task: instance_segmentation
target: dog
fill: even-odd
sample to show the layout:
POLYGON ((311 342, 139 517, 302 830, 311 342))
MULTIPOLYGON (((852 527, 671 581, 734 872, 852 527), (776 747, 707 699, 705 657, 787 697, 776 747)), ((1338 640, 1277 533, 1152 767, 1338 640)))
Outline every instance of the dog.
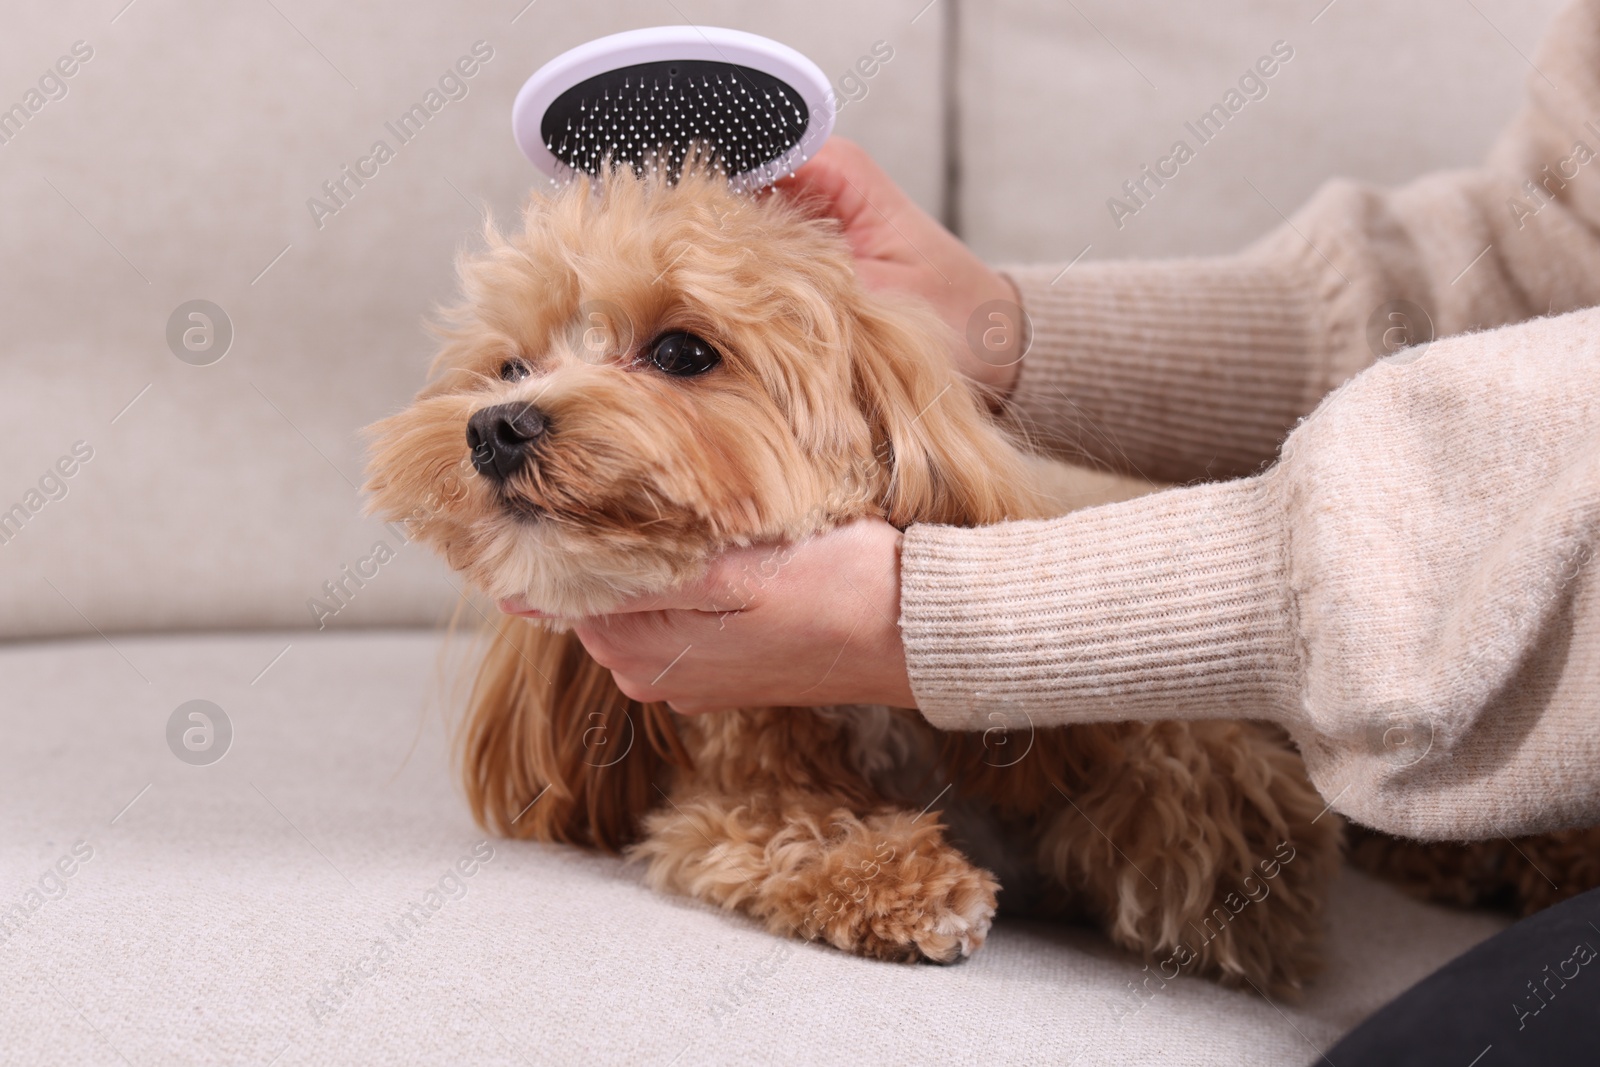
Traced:
POLYGON ((460 742, 465 789, 477 820, 506 836, 625 852, 643 862, 650 885, 747 914, 771 930, 881 960, 955 962, 981 947, 1003 893, 1007 910, 1087 921, 1165 969, 1292 996, 1317 969, 1325 895, 1341 859, 1343 825, 1313 788, 1284 733, 1257 722, 1173 721, 940 734, 913 710, 878 707, 754 709, 691 717, 628 699, 562 624, 695 578, 712 556, 734 545, 789 544, 860 517, 969 526, 1051 515, 1148 491, 1148 484, 1038 458, 949 364, 950 332, 925 305, 864 290, 839 227, 787 192, 738 195, 710 169, 687 167, 673 180, 621 166, 529 199, 520 231, 506 237, 487 224, 484 250, 460 259, 461 301, 448 312, 431 378, 409 408, 373 426, 369 491, 372 509, 434 547, 481 594, 535 604, 552 620, 499 619, 474 684, 460 742))

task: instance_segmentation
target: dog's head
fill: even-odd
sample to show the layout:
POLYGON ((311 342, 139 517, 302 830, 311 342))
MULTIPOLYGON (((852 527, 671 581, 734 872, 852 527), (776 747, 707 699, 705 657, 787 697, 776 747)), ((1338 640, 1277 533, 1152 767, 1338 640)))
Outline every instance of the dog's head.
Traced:
MULTIPOLYGON (((895 522, 986 523, 1014 515, 1024 479, 1018 454, 949 366, 950 333, 928 308, 870 294, 858 283, 841 229, 781 192, 756 199, 734 193, 711 172, 691 168, 673 185, 623 169, 531 199, 519 234, 486 233, 487 248, 459 262, 463 299, 450 313, 431 380, 408 409, 375 425, 369 484, 373 509, 435 547, 480 590, 564 619, 602 613, 630 595, 660 591, 695 575, 710 556, 731 545, 793 540, 864 514, 895 522)), ((668 709, 630 703, 573 640, 509 619, 479 676, 467 741, 468 791, 478 816, 508 833, 616 846, 650 797, 654 760, 678 757, 668 709), (520 812, 548 784, 553 794, 522 822, 520 812), (631 755, 596 759, 595 738, 631 755)))
POLYGON ((694 169, 673 185, 620 168, 595 185, 585 181, 530 201, 521 234, 505 238, 489 230, 487 250, 459 263, 464 299, 452 312, 431 381, 409 409, 376 425, 370 483, 374 509, 439 548, 454 567, 492 598, 516 597, 547 614, 568 618, 602 613, 627 595, 660 590, 694 575, 709 555, 730 545, 792 539, 868 513, 904 523, 995 521, 1007 510, 991 487, 1005 484, 1011 453, 947 365, 948 330, 927 311, 870 295, 859 285, 837 224, 813 217, 781 194, 755 201, 694 169))

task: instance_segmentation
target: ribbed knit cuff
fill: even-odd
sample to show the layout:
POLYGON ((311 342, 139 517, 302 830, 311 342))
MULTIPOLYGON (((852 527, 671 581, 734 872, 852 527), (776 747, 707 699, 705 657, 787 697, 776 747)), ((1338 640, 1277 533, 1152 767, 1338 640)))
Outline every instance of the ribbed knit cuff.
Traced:
POLYGON ((1263 479, 1250 479, 1170 490, 1053 519, 974 528, 912 526, 902 545, 902 633, 913 690, 925 718, 948 730, 985 729, 995 724, 991 713, 1024 714, 1037 726, 1122 719, 1289 718, 1298 704, 1302 675, 1288 593, 1282 511, 1263 479))
POLYGON ((1003 268, 1016 287, 1032 325, 1032 340, 1009 404, 1021 429, 1045 447, 1066 457, 1082 456, 1157 480, 1178 482, 1247 474, 1273 458, 1278 445, 1298 418, 1313 409, 1325 390, 1313 284, 1286 264, 1241 256, 1209 259, 1083 263, 1064 274, 1057 265, 1003 268))

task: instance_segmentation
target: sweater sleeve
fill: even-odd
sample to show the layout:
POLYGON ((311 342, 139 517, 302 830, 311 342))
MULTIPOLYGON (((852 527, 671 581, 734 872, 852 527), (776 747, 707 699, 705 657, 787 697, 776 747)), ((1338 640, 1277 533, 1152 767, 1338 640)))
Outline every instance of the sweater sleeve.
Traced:
POLYGON ((1600 308, 1435 342, 1376 364, 1330 396, 1289 436, 1278 464, 1253 478, 1178 488, 1057 518, 972 529, 914 525, 902 546, 902 631, 913 689, 925 718, 944 729, 984 729, 997 711, 1013 727, 1131 719, 1259 718, 1284 724, 1301 748, 1314 783, 1338 810, 1372 827, 1419 838, 1475 838, 1600 822, 1600 462, 1600 313, 1600 308))
POLYGON ((1271 460, 1288 429, 1331 390, 1402 342, 1487 328, 1600 303, 1600 61, 1600 0, 1577 0, 1557 17, 1536 58, 1527 103, 1479 168, 1430 175, 1393 191, 1340 180, 1329 184, 1283 225, 1238 255, 1200 259, 1094 262, 1006 268, 1032 324, 1032 338, 1010 401, 1018 426, 1050 451, 1167 482, 1248 474, 1271 460))

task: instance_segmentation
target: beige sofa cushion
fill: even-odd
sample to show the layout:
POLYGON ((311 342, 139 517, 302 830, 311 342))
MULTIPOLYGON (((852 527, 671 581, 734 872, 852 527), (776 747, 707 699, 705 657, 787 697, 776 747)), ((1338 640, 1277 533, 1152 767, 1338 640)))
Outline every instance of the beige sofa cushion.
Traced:
POLYGON ((962 217, 967 237, 984 255, 999 260, 1067 262, 1091 245, 1088 258, 1222 253, 1236 249, 1279 223, 1331 176, 1397 184, 1430 170, 1475 164, 1519 105, 1535 44, 1562 0, 1477 0, 1473 3, 1396 4, 1379 0, 1308 0, 1275 4, 1252 0, 1206 0, 1202 3, 1118 3, 1114 0, 995 0, 961 5, 962 217), (1132 202, 1121 187, 1168 156, 1180 138, 1195 152, 1163 186, 1145 178, 1146 195, 1132 202), (1224 102, 1238 108, 1195 134, 1185 127, 1224 102), (1106 202, 1115 196, 1136 211, 1116 223, 1106 202), (1285 63, 1272 54, 1277 41, 1293 56, 1285 63))
POLYGON ((1322 11, 1233 0, 1196 5, 908 2, 660 5, 641 1, 603 5, 400 4, 374 11, 298 3, 181 6, 141 2, 112 14, 83 2, 16 10, 0 40, 0 106, 38 108, 0 127, 0 202, 7 205, 0 259, 6 327, 0 347, 0 559, 0 636, 216 626, 315 625, 314 599, 337 611, 328 626, 436 620, 457 595, 441 566, 358 514, 362 425, 400 405, 419 383, 431 345, 420 322, 451 290, 450 258, 476 228, 479 205, 510 218, 534 177, 508 137, 508 103, 524 76, 560 50, 602 33, 682 16, 774 34, 812 55, 845 93, 840 130, 863 141, 926 206, 942 204, 945 94, 958 93, 963 134, 959 215, 977 248, 998 259, 1225 251, 1266 230, 1332 173, 1386 181, 1475 159, 1518 100, 1528 52, 1556 1, 1408 7, 1342 0, 1322 11), (1116 230, 1104 203, 1281 38, 1296 54, 1167 187, 1116 230), (228 354, 210 367, 184 364, 168 348, 169 317, 196 298, 222 306, 234 332, 228 354), (481 41, 494 55, 403 146, 385 130, 481 41), (306 205, 385 138, 396 153, 332 215, 306 205), (881 41, 894 55, 870 80, 846 81, 846 73, 881 41), (343 569, 361 568, 381 539, 397 554, 358 588, 343 569), (960 47, 947 56, 944 31, 954 19, 960 47))
POLYGON ((489 841, 471 824, 449 771, 438 706, 438 638, 422 633, 371 633, 200 638, 98 638, 0 649, 8 698, 0 706, 0 939, 0 1060, 31 1064, 500 1064, 561 1063, 746 1064, 954 1063, 1252 1065, 1310 1063, 1356 1022, 1418 978, 1505 925, 1502 919, 1421 905, 1352 872, 1335 885, 1327 969, 1301 1005, 1284 1005, 1187 977, 1139 1000, 1140 964, 1090 930, 1001 920, 983 951, 950 968, 883 964, 767 935, 748 920, 644 889, 637 868, 573 849, 489 841), (166 740, 173 711, 192 698, 215 702, 231 723, 232 747, 209 766, 180 762, 166 740))
MULTIPOLYGON (((320 5, 300 2, 176 5, 145 0, 117 13, 88 3, 26 5, 10 12, 0 42, 0 107, 39 101, 0 143, 0 279, 0 512, 25 509, 0 535, 0 636, 216 626, 310 626, 324 587, 393 536, 359 515, 363 425, 399 407, 419 386, 432 348, 421 321, 452 289, 452 256, 478 228, 481 204, 510 219, 537 176, 510 138, 510 102, 524 78, 558 52, 603 33, 687 18, 770 34, 804 50, 855 99, 841 109, 838 128, 870 144, 923 202, 936 207, 941 187, 941 19, 914 0, 862 6, 843 0, 761 5, 715 2, 320 5), (217 303, 232 322, 232 347, 210 367, 185 364, 168 349, 168 316, 195 298, 217 303), (386 127, 434 89, 463 56, 474 75, 445 84, 435 114, 404 144, 386 127), (843 78, 881 40, 894 56, 859 87, 843 78), (360 187, 344 176, 383 139, 394 153, 360 187), (93 456, 67 479, 51 472, 78 441, 93 456), (346 190, 336 213, 307 208, 312 198, 337 207, 321 186, 339 179, 346 190)), ((442 569, 419 548, 402 548, 329 625, 433 621, 456 597, 442 569)))

